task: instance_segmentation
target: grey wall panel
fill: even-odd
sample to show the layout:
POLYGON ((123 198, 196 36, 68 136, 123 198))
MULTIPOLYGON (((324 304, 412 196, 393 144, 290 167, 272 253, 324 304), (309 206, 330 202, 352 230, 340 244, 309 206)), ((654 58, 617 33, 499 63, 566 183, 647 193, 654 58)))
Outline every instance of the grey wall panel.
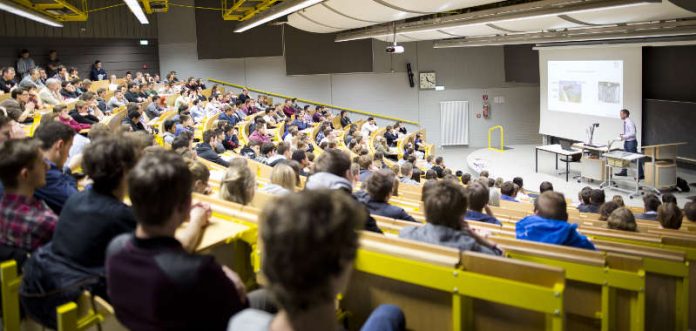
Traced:
MULTIPOLYGON (((197 43, 198 59, 243 58, 248 57, 283 56, 282 37, 282 28, 278 26, 263 25, 242 33, 235 33, 234 29, 237 23, 233 21, 227 21, 223 20, 219 11, 196 9, 195 14, 195 25, 197 43)), ((196 0, 195 5, 205 7, 220 7, 220 0, 196 0)))
MULTIPOLYGON (((125 5, 103 10, 91 12, 87 22, 65 22, 63 28, 55 28, 2 11, 0 15, 0 37, 38 37, 61 38, 157 38, 157 15, 148 15, 150 24, 141 25, 125 5)), ((115 4, 112 0, 88 0, 88 9, 96 9, 115 4)))
POLYGON ((539 84, 540 80, 539 71, 539 56, 538 51, 534 50, 532 45, 504 45, 505 80, 508 82, 532 83, 539 84))
POLYGON ((90 67, 95 60, 100 60, 109 74, 116 74, 120 77, 124 75, 126 71, 145 71, 153 73, 159 72, 159 62, 158 47, 156 39, 150 40, 149 46, 141 46, 137 39, 77 39, 73 38, 67 39, 43 38, 4 38, 2 47, 0 47, 0 66, 14 66, 20 49, 27 48, 38 66, 44 66, 47 61, 48 52, 52 49, 57 50, 61 61, 64 65, 77 67, 82 77, 87 78, 90 67), (145 64, 149 68, 146 70, 142 69, 145 64))
POLYGON ((283 31, 287 75, 327 74, 335 73, 372 72, 372 40, 363 40, 335 43, 335 34, 322 34, 305 32, 286 25, 283 31))

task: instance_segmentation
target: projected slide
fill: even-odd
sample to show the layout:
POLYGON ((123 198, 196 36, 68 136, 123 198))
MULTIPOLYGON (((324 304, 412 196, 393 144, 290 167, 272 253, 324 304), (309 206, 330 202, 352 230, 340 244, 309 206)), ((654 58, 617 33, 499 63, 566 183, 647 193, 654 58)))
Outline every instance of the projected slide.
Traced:
POLYGON ((623 108, 623 61, 548 61, 548 109, 552 111, 568 112, 607 117, 617 117, 618 112, 623 108))

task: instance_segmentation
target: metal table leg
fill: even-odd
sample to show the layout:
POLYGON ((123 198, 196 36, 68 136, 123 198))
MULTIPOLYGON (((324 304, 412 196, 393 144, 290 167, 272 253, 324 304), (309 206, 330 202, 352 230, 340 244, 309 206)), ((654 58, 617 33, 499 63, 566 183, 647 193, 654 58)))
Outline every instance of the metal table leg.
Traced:
POLYGON ((538 173, 538 150, 539 149, 535 148, 535 172, 538 173))

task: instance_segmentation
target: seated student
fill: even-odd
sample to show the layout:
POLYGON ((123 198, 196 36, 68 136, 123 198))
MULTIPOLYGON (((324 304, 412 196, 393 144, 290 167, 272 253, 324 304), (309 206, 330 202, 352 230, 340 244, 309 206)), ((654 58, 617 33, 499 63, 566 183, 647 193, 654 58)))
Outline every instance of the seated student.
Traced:
POLYGON ((145 156, 128 175, 128 186, 134 215, 138 223, 135 232, 120 235, 111 242, 107 250, 106 272, 110 299, 118 319, 126 327, 133 330, 185 330, 193 328, 203 330, 224 330, 230 317, 248 306, 244 286, 238 276, 229 269, 218 264, 212 256, 190 254, 174 236, 184 221, 189 221, 184 231, 191 237, 198 239, 208 224, 211 213, 210 206, 201 204, 192 205, 192 176, 184 160, 175 154, 163 150, 145 156))
POLYGON ((415 222, 416 220, 411 216, 402 208, 395 206, 389 204, 389 200, 392 196, 396 177, 391 170, 377 170, 367 180, 365 185, 366 189, 366 194, 358 195, 358 200, 365 205, 371 214, 391 218, 415 222))
POLYGON ((444 164, 444 159, 440 156, 439 156, 435 158, 435 163, 432 167, 431 169, 435 171, 437 174, 437 178, 442 178, 444 175, 444 170, 446 167, 444 164))
POLYGON ((525 189, 523 183, 523 179, 520 177, 515 177, 512 182, 516 185, 517 185, 517 193, 516 198, 519 199, 528 199, 528 193, 525 189))
MULTIPOLYGON (((316 160, 314 164, 314 172, 307 180, 305 186, 305 190, 315 190, 324 189, 339 190, 352 197, 353 185, 353 180, 357 178, 351 170, 351 161, 349 155, 344 151, 337 149, 330 149, 323 152, 316 160)), ((365 224, 365 230, 380 233, 382 233, 381 229, 377 226, 376 221, 371 217, 370 216, 365 224)))
POLYGON ((201 162, 189 159, 186 159, 189 170, 192 175, 192 192, 207 195, 211 194, 212 190, 209 184, 210 172, 208 168, 203 164, 201 162))
POLYGON ((464 186, 468 186, 470 184, 471 180, 471 174, 467 173, 465 173, 461 175, 461 181, 464 186))
POLYGON ((623 207, 619 207, 611 213, 607 219, 607 224, 609 229, 636 232, 637 230, 637 225, 633 213, 627 208, 623 207))
POLYGON ((238 148, 240 144, 238 137, 238 129, 234 126, 226 122, 222 127, 223 132, 224 136, 222 143, 226 150, 234 150, 238 148))
POLYGON ((363 124, 361 128, 361 132, 362 136, 366 139, 370 136, 372 132, 378 129, 378 127, 374 118, 372 117, 368 117, 367 121, 363 124))
POLYGON ((299 150, 295 150, 292 154, 292 160, 297 161, 300 166, 300 175, 303 176, 308 176, 309 174, 307 170, 310 166, 311 164, 307 156, 307 152, 303 150, 297 149, 299 150))
POLYGON ((68 113, 73 119, 79 123, 92 125, 99 122, 99 118, 89 113, 89 104, 82 100, 78 100, 75 104, 75 108, 68 113))
POLYGON ((515 197, 517 192, 515 188, 515 184, 512 182, 508 181, 503 183, 500 189, 501 196, 500 197, 501 200, 515 202, 519 202, 515 197))
POLYGON ((266 129, 265 124, 259 124, 253 132, 249 137, 249 141, 257 141, 263 143, 270 143, 271 141, 270 137, 266 134, 266 129))
POLYGON ((164 142, 171 145, 176 137, 175 133, 176 131, 176 122, 170 119, 168 119, 164 121, 163 125, 164 129, 163 138, 164 142))
POLYGON ((621 195, 615 195, 612 197, 612 201, 618 205, 619 207, 623 207, 625 206, 624 201, 621 195))
POLYGON ((390 147, 396 147, 398 138, 398 134, 395 131, 391 125, 388 125, 385 130, 384 137, 389 148, 390 147))
POLYGON ((254 157, 254 160, 260 163, 267 164, 268 159, 275 156, 276 154, 277 149, 275 145, 271 142, 267 142, 262 144, 259 149, 259 153, 255 159, 254 157))
POLYGON ((350 117, 349 119, 347 111, 343 110, 340 113, 340 123, 342 127, 345 127, 352 123, 350 117))
POLYGON ((77 299, 85 289, 108 300, 104 275, 104 268, 106 247, 113 238, 123 233, 132 232, 135 228, 135 220, 130 208, 122 202, 126 194, 126 175, 137 161, 137 152, 133 141, 122 136, 110 136, 97 139, 85 148, 83 159, 83 169, 86 175, 93 180, 92 186, 71 196, 64 205, 54 234, 52 243, 43 247, 28 260, 25 265, 22 289, 25 294, 21 298, 23 307, 27 309, 28 314, 46 326, 55 328, 56 306, 77 299))
POLYGON ((161 107, 160 108, 159 101, 158 103, 160 97, 157 95, 153 95, 150 102, 146 107, 145 112, 149 119, 151 121, 157 118, 163 113, 165 109, 161 107))
POLYGON ((588 186, 582 188, 580 192, 578 194, 578 199, 580 202, 578 206, 577 207, 578 211, 583 212, 587 212, 588 209, 590 205, 590 198, 592 190, 592 188, 588 186))
POLYGON ((250 141, 240 150, 239 154, 243 157, 248 159, 255 160, 258 156, 260 153, 260 147, 262 144, 257 141, 250 141))
POLYGON ((428 169, 425 173, 425 179, 428 180, 437 180, 437 174, 434 170, 430 169, 428 169))
POLYGON ((291 145, 284 142, 280 142, 277 146, 275 155, 269 157, 266 162, 269 166, 273 167, 280 162, 285 162, 290 159, 291 155, 291 145))
POLYGON ((666 192, 662 195, 661 199, 663 204, 668 203, 672 203, 676 204, 677 202, 677 200, 675 196, 670 192, 666 192))
POLYGON ((603 190, 599 189, 593 189, 590 193, 590 204, 585 206, 581 212, 590 213, 599 213, 600 208, 605 202, 605 195, 603 190))
POLYGON ((684 207, 684 214, 687 220, 692 222, 696 222, 696 203, 695 201, 691 201, 687 203, 686 203, 684 207))
POLYGON ((413 163, 409 162, 404 162, 406 163, 402 164, 400 168, 402 177, 399 179, 401 183, 413 185, 418 185, 418 182, 412 179, 414 168, 413 163))
POLYGON ((554 191, 553 184, 547 181, 545 181, 541 183, 540 186, 539 190, 540 194, 545 192, 548 191, 554 191))
POLYGON ((683 214, 679 207, 678 207, 676 203, 668 202, 664 203, 658 207, 656 220, 660 223, 661 227, 665 229, 674 229, 678 230, 681 226, 682 222, 683 214))
POLYGON ((445 180, 437 182, 423 192, 425 215, 427 223, 422 226, 410 226, 401 229, 399 237, 434 244, 455 248, 464 251, 473 251, 500 256, 501 252, 494 245, 483 239, 469 229, 468 224, 463 219, 467 209, 467 200, 464 188, 455 182, 445 180))
POLYGON ((372 159, 373 158, 368 155, 362 155, 358 157, 358 163, 360 167, 359 177, 359 181, 362 182, 366 182, 373 173, 372 168, 373 161, 372 159))
POLYGON ((145 127, 141 121, 141 114, 139 111, 135 110, 129 110, 127 114, 127 117, 124 124, 125 124, 129 127, 131 131, 135 132, 140 131, 145 131, 145 127))
POLYGON ((611 213, 615 210, 621 207, 616 203, 612 201, 608 201, 601 206, 599 210, 599 215, 600 213, 599 220, 602 221, 607 221, 608 218, 611 213))
POLYGON ((213 148, 218 145, 218 134, 213 130, 206 130, 203 135, 203 142, 199 143, 196 148, 196 154, 200 157, 207 160, 223 166, 225 167, 229 166, 229 162, 228 162, 221 158, 218 154, 213 148))
POLYGON ((490 197, 488 188, 478 181, 473 181, 467 188, 469 207, 465 215, 465 219, 467 220, 483 222, 501 225, 501 223, 494 216, 482 213, 487 206, 490 197))
POLYGON ((644 213, 639 214, 635 216, 637 219, 650 220, 656 220, 657 216, 657 210, 661 204, 660 200, 655 194, 650 193, 643 196, 644 208, 644 213))
POLYGON ((229 122, 232 126, 236 125, 239 120, 239 118, 234 115, 236 109, 230 105, 225 103, 222 107, 222 111, 218 117, 218 121, 225 121, 229 122))
POLYGON ((65 164, 72 145, 75 132, 72 128, 59 122, 51 121, 40 124, 34 135, 41 143, 41 147, 43 156, 49 167, 46 177, 46 185, 36 190, 34 194, 35 197, 42 200, 59 216, 64 204, 71 195, 77 192, 77 183, 70 170, 65 164))
POLYGON ((535 215, 528 216, 524 218, 516 223, 516 238, 522 240, 527 240, 552 244, 561 245, 594 250, 594 245, 584 236, 577 232, 578 224, 571 224, 567 222, 568 218, 567 208, 565 199, 562 194, 555 192, 545 192, 538 197, 534 204, 535 215))
MULTIPOLYGON (((260 217, 260 238, 263 246, 262 271, 268 283, 269 290, 278 303, 280 311, 274 316, 259 310, 247 309, 233 316, 228 327, 228 331, 305 330, 340 330, 336 317, 335 297, 345 290, 359 244, 357 230, 362 228, 368 216, 349 196, 336 191, 316 190, 281 197, 275 205, 266 205, 260 217), (288 263, 288 261, 304 261, 304 263, 288 263)), ((388 331, 405 330, 405 320, 402 312, 396 306, 382 305, 377 308, 360 329, 366 331, 388 331)))
POLYGON ((275 195, 284 195, 293 192, 295 189, 297 181, 297 178, 294 171, 292 167, 286 163, 279 163, 273 167, 271 174, 271 183, 263 187, 260 191, 263 192, 275 195))
POLYGON ((230 163, 225 173, 221 182, 219 195, 222 199, 244 205, 250 204, 255 194, 255 189, 256 185, 255 176, 251 171, 248 166, 246 159, 242 158, 235 158, 230 163))
POLYGON ((0 199, 0 245, 31 252, 44 245, 50 241, 54 233, 58 218, 45 202, 34 197, 35 190, 45 185, 47 166, 44 161, 39 142, 31 139, 17 139, 15 140, 7 140, 0 144, 0 180, 4 188, 4 194, 0 199))

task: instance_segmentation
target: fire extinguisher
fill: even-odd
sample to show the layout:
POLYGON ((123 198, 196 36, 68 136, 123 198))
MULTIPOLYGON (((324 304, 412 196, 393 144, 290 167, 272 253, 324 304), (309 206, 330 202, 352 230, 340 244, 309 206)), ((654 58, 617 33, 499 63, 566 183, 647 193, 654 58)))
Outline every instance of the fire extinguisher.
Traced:
POLYGON ((488 95, 483 95, 483 111, 482 111, 484 119, 488 119, 490 114, 490 107, 488 99, 488 95))

